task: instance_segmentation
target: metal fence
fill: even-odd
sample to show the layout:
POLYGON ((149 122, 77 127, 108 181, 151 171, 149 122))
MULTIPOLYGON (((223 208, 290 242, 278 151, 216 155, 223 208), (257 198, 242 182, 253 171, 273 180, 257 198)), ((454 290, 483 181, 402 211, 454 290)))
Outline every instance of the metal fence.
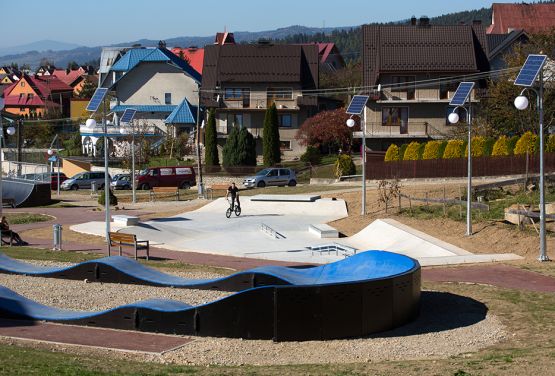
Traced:
POLYGON ((44 164, 37 164, 21 162, 8 161, 4 161, 2 164, 2 173, 5 178, 25 180, 51 183, 51 178, 49 172, 48 166, 44 164))
MULTIPOLYGON (((373 159, 368 160, 366 167, 366 179, 425 178, 462 177, 467 177, 467 158, 460 158, 458 159, 448 159, 405 161, 386 162, 373 159)), ((539 172, 539 155, 531 155, 529 157, 523 156, 488 157, 475 157, 472 161, 472 176, 497 176, 535 173, 539 172)), ((555 153, 545 153, 545 173, 555 172, 555 153)))

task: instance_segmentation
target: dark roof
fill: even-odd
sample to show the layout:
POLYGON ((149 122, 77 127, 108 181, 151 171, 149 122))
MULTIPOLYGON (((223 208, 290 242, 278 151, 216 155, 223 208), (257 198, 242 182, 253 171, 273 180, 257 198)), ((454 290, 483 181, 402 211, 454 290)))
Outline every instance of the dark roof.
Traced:
POLYGON ((211 45, 205 47, 202 88, 206 90, 213 90, 217 86, 227 83, 237 83, 300 84, 305 89, 318 88, 318 79, 319 61, 317 45, 281 45, 263 44, 229 45, 211 45))
POLYGON ((495 3, 492 6, 492 24, 487 30, 488 33, 508 33, 513 29, 523 29, 529 33, 541 33, 550 31, 555 25, 555 4, 551 3, 535 4, 527 3, 517 4, 495 3))
POLYGON ((507 34, 487 34, 487 39, 489 50, 489 56, 490 60, 496 56, 507 51, 511 47, 516 43, 519 42, 527 41, 529 38, 525 31, 521 29, 517 30, 514 30, 507 34))
POLYGON ((470 73, 489 70, 489 66, 487 58, 488 49, 486 39, 485 28, 481 25, 429 25, 425 26, 413 25, 363 25, 363 68, 364 84, 368 86, 376 85, 380 73, 394 73, 398 72, 415 73, 421 72, 436 73, 470 73))

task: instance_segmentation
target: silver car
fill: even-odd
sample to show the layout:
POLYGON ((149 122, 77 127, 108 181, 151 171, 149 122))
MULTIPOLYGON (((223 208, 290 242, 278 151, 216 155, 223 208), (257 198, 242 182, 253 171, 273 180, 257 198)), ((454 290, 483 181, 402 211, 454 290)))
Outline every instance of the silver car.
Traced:
POLYGON ((132 189, 131 182, 131 175, 129 174, 118 174, 113 177, 113 178, 110 183, 111 188, 114 189, 118 190, 119 189, 123 189, 127 190, 132 189))
MULTIPOLYGON (((63 190, 74 190, 91 188, 91 185, 94 183, 97 189, 104 189, 105 181, 105 172, 81 172, 66 180, 61 184, 60 188, 63 190)), ((108 176, 110 180, 110 176, 108 176)))
POLYGON ((258 187, 261 188, 267 186, 296 186, 297 182, 296 177, 294 170, 287 168, 267 168, 258 172, 256 175, 245 178, 243 182, 243 185, 248 188, 258 187))

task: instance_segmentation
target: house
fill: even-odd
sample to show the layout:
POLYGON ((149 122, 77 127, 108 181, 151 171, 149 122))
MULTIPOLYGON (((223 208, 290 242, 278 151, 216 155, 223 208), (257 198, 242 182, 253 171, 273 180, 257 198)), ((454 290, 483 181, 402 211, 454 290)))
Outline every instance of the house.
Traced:
MULTIPOLYGON (((374 150, 385 150, 392 143, 401 143, 446 137, 451 132, 447 117, 453 110, 448 104, 462 77, 489 71, 488 54, 485 29, 481 24, 443 26, 430 24, 428 18, 421 18, 418 23, 414 17, 409 25, 363 25, 363 86, 375 89, 366 108, 366 135, 368 147, 374 150), (378 84, 382 91, 377 92, 378 84)), ((476 86, 484 86, 484 82, 478 82, 476 86)), ((474 92, 471 97, 476 101, 476 96, 474 92)))
POLYGON ((505 34, 487 34, 487 43, 489 52, 488 57, 491 70, 497 70, 507 68, 504 58, 506 55, 511 53, 516 45, 521 44, 526 44, 529 40, 529 36, 522 28, 517 30, 513 30, 509 33, 505 34))
POLYGON ((487 29, 487 34, 507 34, 514 30, 523 30, 529 34, 548 33, 555 27, 555 3, 524 3, 496 3, 492 4, 492 23, 487 29))
POLYGON ((335 43, 315 43, 318 47, 319 58, 321 66, 320 65, 320 70, 326 72, 331 73, 335 72, 340 69, 344 68, 346 64, 340 52, 335 43))
POLYGON ((31 76, 24 73, 20 80, 10 85, 4 89, 5 109, 8 112, 26 118, 43 118, 47 112, 54 111, 58 112, 63 116, 69 116, 70 106, 70 100, 72 95, 73 89, 56 78, 51 76, 31 76))
POLYGON ((39 67, 36 72, 36 76, 48 76, 53 75, 54 72, 57 68, 55 66, 51 65, 45 65, 39 67))
POLYGON ((257 153, 262 154, 262 135, 263 123, 266 110, 271 104, 275 104, 278 110, 281 147, 285 158, 297 156, 303 153, 304 149, 295 138, 296 132, 305 119, 317 112, 318 96, 304 94, 303 90, 313 90, 318 88, 319 60, 317 45, 274 45, 263 41, 257 44, 216 44, 205 47, 205 53, 201 94, 201 103, 206 107, 215 109, 218 138, 218 144, 223 145, 233 126, 246 127, 257 141, 257 153))
POLYGON ((187 61, 199 74, 202 74, 202 70, 204 57, 204 49, 195 46, 186 48, 182 48, 176 47, 171 49, 171 52, 183 60, 187 61))

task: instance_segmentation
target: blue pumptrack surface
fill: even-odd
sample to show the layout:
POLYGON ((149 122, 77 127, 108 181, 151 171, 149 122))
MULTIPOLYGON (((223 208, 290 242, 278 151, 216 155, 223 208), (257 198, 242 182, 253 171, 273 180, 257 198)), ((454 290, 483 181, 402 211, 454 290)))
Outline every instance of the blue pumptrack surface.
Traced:
POLYGON ((382 251, 366 251, 342 260, 325 265, 302 268, 275 266, 259 267, 221 278, 196 280, 169 275, 145 266, 131 259, 117 256, 88 261, 64 268, 35 266, 0 254, 0 272, 15 274, 64 278, 72 273, 76 280, 92 270, 107 270, 105 274, 115 282, 128 281, 134 283, 177 287, 223 289, 230 286, 237 292, 218 300, 196 306, 173 300, 151 299, 96 312, 78 311, 50 307, 24 297, 0 285, 0 317, 14 319, 41 320, 73 324, 188 335, 280 340, 312 340, 360 336, 402 325, 418 316, 420 297, 420 266, 417 261, 405 256, 382 251))

